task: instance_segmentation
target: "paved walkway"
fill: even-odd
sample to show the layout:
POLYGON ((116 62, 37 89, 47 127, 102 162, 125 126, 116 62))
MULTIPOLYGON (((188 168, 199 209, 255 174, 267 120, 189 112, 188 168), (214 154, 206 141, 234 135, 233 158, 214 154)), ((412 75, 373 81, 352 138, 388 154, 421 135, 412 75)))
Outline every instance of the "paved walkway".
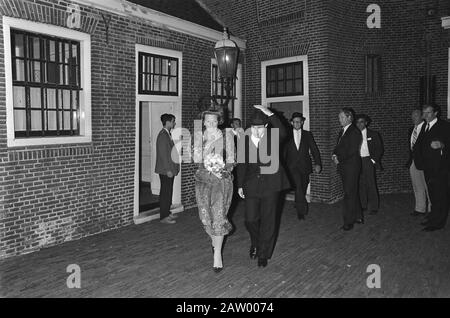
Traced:
POLYGON ((382 197, 382 207, 378 216, 366 216, 366 224, 357 226, 353 231, 346 233, 341 231, 340 205, 312 204, 307 222, 298 222, 291 202, 287 202, 281 219, 280 232, 273 257, 267 268, 258 268, 256 262, 248 258, 249 238, 244 226, 243 206, 239 205, 232 218, 237 230, 228 240, 224 250, 224 271, 219 274, 213 273, 210 243, 200 224, 196 210, 185 212, 180 216, 176 225, 165 225, 155 222, 125 228, 57 246, 28 255, 0 261, 0 296, 7 297, 256 297, 450 297, 450 228, 432 233, 421 232, 420 219, 408 215, 413 208, 411 195, 390 195, 382 197), (67 289, 66 280, 69 275, 65 270, 69 264, 78 264, 81 269, 81 290, 67 289), (369 289, 366 284, 369 264, 378 264, 381 269, 381 289, 369 289))

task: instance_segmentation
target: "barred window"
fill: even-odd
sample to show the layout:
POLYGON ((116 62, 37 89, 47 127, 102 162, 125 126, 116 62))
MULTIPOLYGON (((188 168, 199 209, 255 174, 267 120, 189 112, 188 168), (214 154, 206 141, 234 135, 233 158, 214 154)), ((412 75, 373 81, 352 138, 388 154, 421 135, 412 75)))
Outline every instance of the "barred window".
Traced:
POLYGON ((34 33, 11 29, 13 85, 14 132, 16 138, 57 136, 80 136, 80 94, 81 88, 80 51, 80 42, 34 33))
POLYGON ((268 98, 275 97, 279 97, 300 95, 304 95, 303 67, 303 62, 294 62, 296 63, 279 64, 277 65, 267 66, 266 71, 266 90, 268 98))
POLYGON ((374 54, 367 54, 365 58, 365 69, 366 79, 365 92, 370 95, 379 94, 382 90, 382 73, 381 56, 374 54))
POLYGON ((140 52, 138 57, 139 59, 138 69, 139 68, 138 80, 139 94, 158 95, 178 96, 179 88, 178 80, 179 78, 179 62, 177 58, 170 57, 146 53, 140 52))

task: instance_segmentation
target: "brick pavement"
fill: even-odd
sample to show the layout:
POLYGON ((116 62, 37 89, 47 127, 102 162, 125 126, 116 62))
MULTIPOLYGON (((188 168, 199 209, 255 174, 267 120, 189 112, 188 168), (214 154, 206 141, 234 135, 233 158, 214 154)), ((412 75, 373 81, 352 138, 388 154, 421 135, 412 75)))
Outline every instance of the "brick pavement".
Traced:
POLYGON ((366 216, 366 223, 347 233, 341 231, 340 203, 334 205, 312 204, 307 222, 298 222, 291 202, 287 202, 282 215, 279 235, 273 258, 265 269, 259 268, 248 256, 249 238, 244 226, 243 206, 239 205, 232 218, 237 230, 228 238, 224 251, 224 271, 219 274, 213 273, 211 251, 207 236, 201 227, 196 210, 187 211, 181 215, 177 224, 173 226, 163 225, 157 222, 123 228, 0 262, 0 297, 214 297, 450 297, 450 261, 448 245, 450 241, 450 229, 429 233, 421 232, 420 219, 411 217, 409 213, 413 208, 411 195, 401 194, 383 196, 379 216, 366 216), (66 288, 66 267, 70 264, 78 264, 81 268, 81 289, 73 290, 66 288), (371 264, 378 264, 381 268, 381 289, 370 289, 366 287, 367 267, 371 264))

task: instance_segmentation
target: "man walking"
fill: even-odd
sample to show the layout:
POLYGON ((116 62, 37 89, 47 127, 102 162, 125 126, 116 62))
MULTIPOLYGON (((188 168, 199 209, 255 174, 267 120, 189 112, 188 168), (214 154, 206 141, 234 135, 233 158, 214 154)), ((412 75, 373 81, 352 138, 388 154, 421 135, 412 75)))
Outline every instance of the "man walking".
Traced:
POLYGON ((245 200, 245 222, 251 238, 250 257, 253 259, 258 258, 258 267, 267 267, 267 260, 271 258, 275 241, 277 204, 281 191, 289 188, 289 184, 283 168, 280 163, 279 147, 282 141, 286 136, 286 131, 281 122, 270 109, 264 106, 256 105, 256 111, 251 123, 251 137, 246 134, 245 138, 241 138, 238 147, 237 183, 239 196, 245 200))
POLYGON ((439 119, 440 113, 440 109, 438 105, 433 104, 423 106, 423 114, 426 122, 422 128, 423 133, 418 140, 418 156, 416 162, 417 168, 423 170, 428 188, 431 201, 431 212, 428 217, 427 221, 422 224, 426 226, 423 230, 429 232, 445 228, 448 215, 448 183, 450 164, 450 153, 449 149, 450 145, 450 124, 443 120, 439 119))
POLYGON ((298 219, 303 221, 308 213, 308 204, 306 198, 307 189, 310 181, 310 175, 313 171, 313 167, 311 158, 311 154, 314 160, 314 170, 316 173, 320 173, 322 169, 322 165, 320 153, 315 141, 312 133, 303 129, 305 119, 301 113, 296 112, 292 115, 291 122, 293 127, 292 134, 285 145, 284 152, 284 159, 292 182, 295 186, 295 202, 298 219))
POLYGON ((361 160, 361 170, 359 190, 360 199, 362 210, 368 210, 371 215, 377 214, 379 207, 379 197, 376 179, 376 170, 382 170, 381 162, 381 158, 384 152, 382 140, 379 133, 367 127, 372 123, 368 115, 361 114, 356 117, 356 124, 361 133, 363 138, 360 152, 361 160))

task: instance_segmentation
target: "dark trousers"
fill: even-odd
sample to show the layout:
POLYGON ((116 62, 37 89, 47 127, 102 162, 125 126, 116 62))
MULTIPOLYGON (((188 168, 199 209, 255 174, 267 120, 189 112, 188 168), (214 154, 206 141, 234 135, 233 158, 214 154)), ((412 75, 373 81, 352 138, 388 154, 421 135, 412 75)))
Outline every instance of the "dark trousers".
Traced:
POLYGON ((267 259, 271 257, 275 241, 276 223, 276 214, 279 192, 275 192, 262 197, 247 197, 245 200, 245 222, 248 232, 249 230, 251 241, 251 245, 257 248, 257 253, 259 258, 265 258, 267 259))
POLYGON ((291 176, 295 186, 295 204, 298 215, 308 215, 308 203, 306 199, 306 195, 308 186, 310 181, 309 174, 304 174, 299 171, 291 170, 292 175, 291 176))
POLYGON ((443 228, 446 224, 448 216, 449 203, 448 200, 449 200, 448 196, 449 192, 448 188, 449 184, 449 176, 448 172, 444 172, 430 173, 429 171, 425 171, 425 178, 427 185, 429 193, 431 204, 431 211, 428 217, 428 226, 443 228))
POLYGON ((361 205, 363 209, 367 209, 371 211, 377 211, 379 208, 379 197, 377 185, 376 180, 376 171, 375 166, 369 157, 362 158, 361 174, 360 176, 359 193, 361 205))
POLYGON ((174 178, 169 178, 168 176, 159 174, 160 180, 160 194, 159 198, 160 204, 160 218, 161 220, 169 216, 170 214, 170 208, 172 204, 173 188, 174 178))
POLYGON ((360 160, 352 164, 347 164, 344 166, 339 166, 338 170, 342 180, 344 195, 343 205, 342 212, 344 223, 346 225, 354 224, 356 220, 362 218, 361 207, 359 197, 359 180, 361 168, 360 160))

